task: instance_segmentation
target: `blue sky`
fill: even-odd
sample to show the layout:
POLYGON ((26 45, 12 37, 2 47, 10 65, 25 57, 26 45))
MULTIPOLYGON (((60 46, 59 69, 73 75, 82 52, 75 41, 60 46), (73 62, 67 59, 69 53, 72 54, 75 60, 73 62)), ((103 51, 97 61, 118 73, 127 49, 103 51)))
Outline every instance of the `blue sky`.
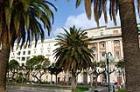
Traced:
MULTIPOLYGON (((63 31, 62 27, 63 28, 69 28, 69 27, 74 25, 79 28, 85 29, 97 27, 94 19, 94 17, 93 15, 91 20, 88 20, 86 16, 83 1, 82 3, 76 10, 75 6, 75 2, 77 1, 73 0, 47 0, 53 3, 57 8, 58 11, 56 12, 54 12, 54 24, 52 26, 52 31, 50 37, 46 37, 49 38, 53 38, 60 33, 64 32, 63 31)), ((104 26, 105 24, 104 20, 103 17, 103 15, 100 20, 100 26, 104 26)), ((106 25, 110 27, 113 26, 114 26, 114 25, 113 21, 109 21, 107 25, 106 23, 106 25)), ((119 15, 118 13, 117 20, 117 26, 121 25, 120 24, 120 20, 119 15)))

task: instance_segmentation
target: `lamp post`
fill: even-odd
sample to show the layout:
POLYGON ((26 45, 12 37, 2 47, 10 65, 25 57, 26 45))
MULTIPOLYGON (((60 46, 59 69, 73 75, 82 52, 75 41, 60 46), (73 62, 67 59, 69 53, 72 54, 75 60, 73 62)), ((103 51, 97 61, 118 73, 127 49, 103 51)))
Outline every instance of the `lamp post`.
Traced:
POLYGON ((109 63, 110 59, 112 56, 111 52, 107 52, 109 53, 105 53, 106 57, 106 63, 107 75, 108 88, 108 92, 110 92, 110 72, 109 63))

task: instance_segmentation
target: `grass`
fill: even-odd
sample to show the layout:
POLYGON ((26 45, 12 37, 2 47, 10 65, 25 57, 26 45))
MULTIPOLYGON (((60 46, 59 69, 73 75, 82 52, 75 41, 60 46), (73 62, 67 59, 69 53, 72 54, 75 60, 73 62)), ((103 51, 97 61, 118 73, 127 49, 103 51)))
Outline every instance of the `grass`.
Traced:
POLYGON ((83 92, 88 91, 88 88, 86 87, 77 87, 77 88, 76 92, 83 92))
POLYGON ((119 92, 127 92, 126 89, 122 88, 117 91, 119 92))

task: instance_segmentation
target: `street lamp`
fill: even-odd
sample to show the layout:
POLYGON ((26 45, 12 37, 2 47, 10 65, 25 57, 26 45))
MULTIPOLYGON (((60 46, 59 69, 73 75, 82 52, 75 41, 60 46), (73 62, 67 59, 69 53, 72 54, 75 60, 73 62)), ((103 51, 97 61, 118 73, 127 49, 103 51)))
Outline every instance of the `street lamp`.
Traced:
POLYGON ((107 75, 108 88, 108 92, 110 92, 111 88, 110 90, 110 73, 109 62, 112 58, 112 56, 111 52, 107 52, 109 53, 105 53, 106 59, 106 63, 107 75))

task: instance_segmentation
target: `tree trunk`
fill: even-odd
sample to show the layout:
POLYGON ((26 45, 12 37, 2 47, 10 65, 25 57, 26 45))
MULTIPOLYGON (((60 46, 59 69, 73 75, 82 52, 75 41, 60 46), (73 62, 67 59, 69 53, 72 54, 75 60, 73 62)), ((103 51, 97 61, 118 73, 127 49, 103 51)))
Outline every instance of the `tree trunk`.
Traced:
POLYGON ((84 72, 83 75, 83 83, 86 84, 87 84, 87 72, 84 72))
POLYGON ((57 84, 57 74, 55 75, 56 77, 56 86, 57 84))
POLYGON ((9 59, 10 48, 6 46, 3 46, 1 51, 0 52, 0 92, 6 92, 6 78, 7 66, 9 59))
POLYGON ((93 77, 91 73, 90 76, 90 86, 93 87, 93 77))
POLYGON ((97 78, 99 77, 96 77, 95 80, 95 88, 97 88, 98 84, 97 78))
POLYGON ((52 73, 51 76, 51 80, 50 84, 52 84, 52 73))
POLYGON ((76 80, 76 74, 74 73, 72 73, 71 85, 72 87, 72 92, 76 92, 77 81, 76 80))
POLYGON ((140 76, 140 53, 138 41, 138 32, 137 28, 136 17, 134 9, 135 9, 134 6, 134 0, 119 0, 120 16, 121 20, 122 34, 123 47, 124 57, 124 61, 126 62, 125 66, 126 72, 126 87, 128 91, 129 92, 140 92, 140 78, 139 80, 140 76))

